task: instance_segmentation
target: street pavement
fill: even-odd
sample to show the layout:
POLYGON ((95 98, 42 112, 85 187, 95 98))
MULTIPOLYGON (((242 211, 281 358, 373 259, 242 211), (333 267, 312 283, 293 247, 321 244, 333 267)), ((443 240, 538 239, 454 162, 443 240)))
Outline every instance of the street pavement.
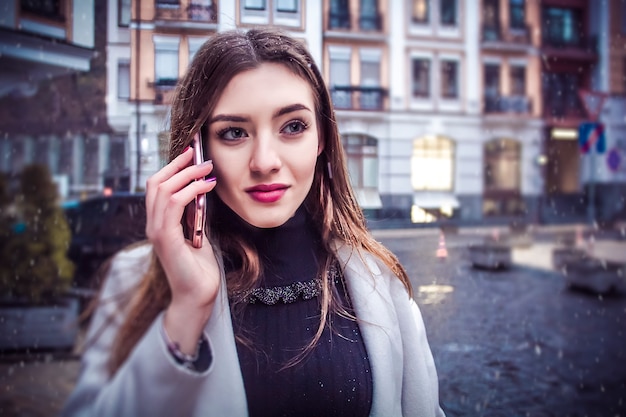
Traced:
MULTIPOLYGON (((510 269, 494 271, 473 268, 466 248, 487 238, 506 238, 508 231, 503 228, 462 228, 456 233, 447 233, 443 239, 438 229, 395 229, 374 231, 374 235, 397 255, 411 277, 415 298, 420 306, 439 375, 441 404, 448 416, 603 416, 626 416, 626 294, 619 293, 600 295, 570 290, 565 284, 562 274, 552 268, 551 251, 569 240, 589 250, 594 256, 626 263, 626 240, 623 233, 606 234, 580 225, 533 228, 521 245, 514 246, 512 253, 513 265, 510 269), (437 258, 437 249, 445 258, 437 258)), ((39 354, 15 353, 0 355, 0 416, 55 416, 73 386, 79 371, 79 356, 67 353, 44 352, 39 354)))

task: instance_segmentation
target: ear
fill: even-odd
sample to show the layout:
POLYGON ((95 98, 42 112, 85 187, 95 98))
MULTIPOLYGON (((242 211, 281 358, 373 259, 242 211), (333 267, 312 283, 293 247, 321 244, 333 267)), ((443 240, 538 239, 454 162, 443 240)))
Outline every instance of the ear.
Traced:
POLYGON ((318 143, 317 156, 320 156, 324 149, 324 139, 323 141, 320 137, 318 140, 318 143))

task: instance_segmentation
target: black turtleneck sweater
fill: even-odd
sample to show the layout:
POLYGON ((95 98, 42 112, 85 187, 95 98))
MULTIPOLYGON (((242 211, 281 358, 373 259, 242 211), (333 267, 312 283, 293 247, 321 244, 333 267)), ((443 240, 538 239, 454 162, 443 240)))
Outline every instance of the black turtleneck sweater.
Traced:
MULTIPOLYGON (((265 416, 369 416, 372 398, 372 380, 368 357, 357 322, 335 314, 331 316, 332 332, 328 324, 314 349, 296 365, 280 370, 284 365, 302 350, 313 338, 318 328, 320 317, 320 305, 317 296, 307 300, 300 298, 293 302, 268 305, 258 301, 252 304, 247 304, 242 315, 232 318, 235 334, 243 334, 250 342, 251 347, 238 342, 237 347, 247 398, 250 417, 265 416)), ((294 216, 280 227, 265 229, 257 228, 247 223, 216 198, 216 213, 223 225, 243 236, 259 253, 263 271, 259 286, 264 288, 281 287, 314 279, 319 275, 318 262, 323 262, 321 241, 302 206, 294 216)), ((336 288, 345 306, 350 306, 341 275, 337 280, 336 288)), ((235 267, 226 260, 227 271, 235 267)))

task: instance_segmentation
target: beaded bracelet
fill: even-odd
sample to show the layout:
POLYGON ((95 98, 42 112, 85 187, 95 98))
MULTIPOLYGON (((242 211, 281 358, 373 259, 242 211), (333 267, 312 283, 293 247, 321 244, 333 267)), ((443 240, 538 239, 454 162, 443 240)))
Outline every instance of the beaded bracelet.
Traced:
POLYGON ((194 363, 198 360, 199 356, 199 348, 203 339, 203 335, 199 340, 194 355, 189 355, 181 351, 179 343, 172 341, 167 332, 163 324, 161 327, 164 340, 167 348, 169 352, 173 357, 177 363, 189 369, 194 369, 194 363))

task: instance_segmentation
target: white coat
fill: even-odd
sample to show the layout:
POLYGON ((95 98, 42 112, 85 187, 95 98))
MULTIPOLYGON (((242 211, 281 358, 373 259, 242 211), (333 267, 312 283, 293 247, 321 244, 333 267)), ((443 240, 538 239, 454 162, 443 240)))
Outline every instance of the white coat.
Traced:
MULTIPOLYGON (((158 316, 115 375, 111 379, 106 366, 113 340, 122 322, 126 306, 118 295, 135 288, 150 263, 151 246, 147 244, 120 252, 115 256, 100 296, 100 305, 93 317, 87 336, 88 340, 99 334, 82 355, 82 367, 77 384, 62 412, 63 416, 113 416, 117 417, 162 416, 247 416, 246 396, 237 354, 224 278, 211 316, 205 328, 213 358, 211 365, 205 372, 197 373, 178 365, 169 354, 160 331, 163 313, 158 316)), ((401 281, 394 276, 385 265, 370 254, 361 255, 346 245, 339 245, 335 251, 344 270, 347 287, 359 324, 369 358, 373 381, 371 416, 444 416, 438 397, 438 380, 422 317, 417 305, 409 296, 401 281)))

